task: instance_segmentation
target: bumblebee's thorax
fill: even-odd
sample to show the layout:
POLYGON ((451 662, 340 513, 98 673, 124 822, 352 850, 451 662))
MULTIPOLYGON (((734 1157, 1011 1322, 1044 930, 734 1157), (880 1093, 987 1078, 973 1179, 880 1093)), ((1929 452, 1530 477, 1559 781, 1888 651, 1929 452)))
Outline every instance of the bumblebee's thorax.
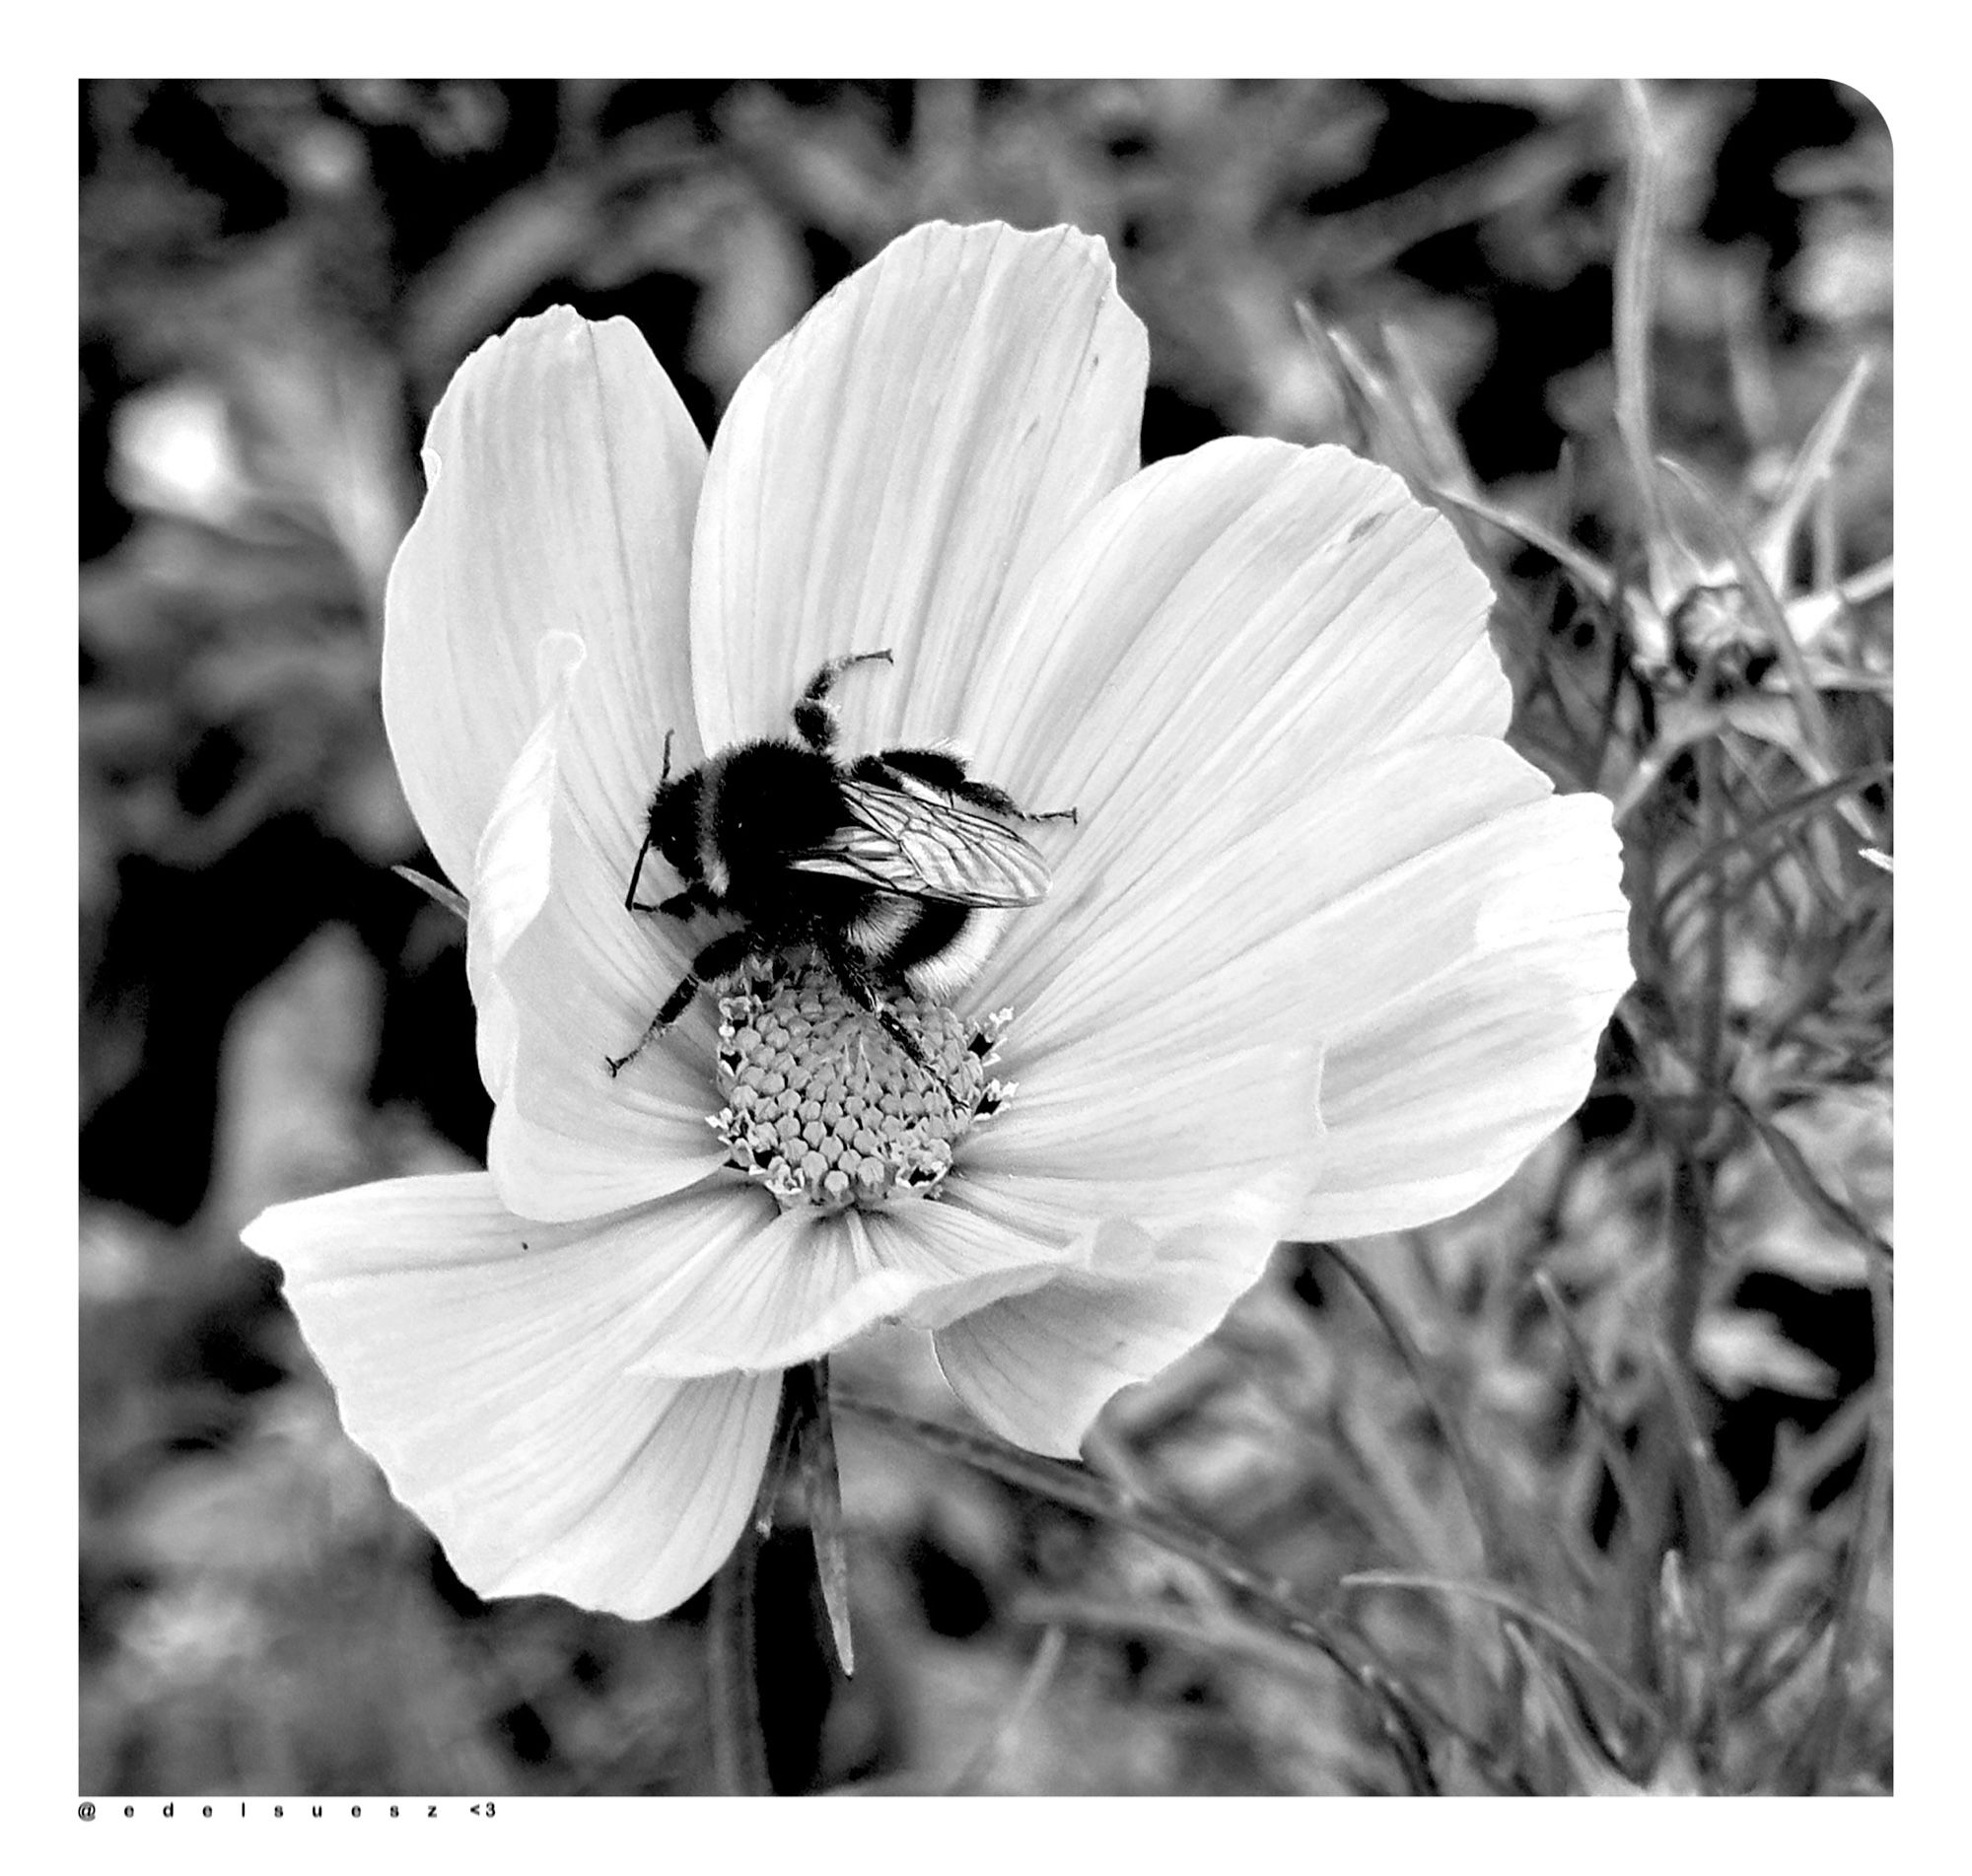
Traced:
POLYGON ((841 824, 845 811, 834 763, 825 755, 785 741, 763 740, 738 746, 707 765, 697 803, 697 870, 719 894, 743 906, 779 884, 789 857, 812 849, 841 824))

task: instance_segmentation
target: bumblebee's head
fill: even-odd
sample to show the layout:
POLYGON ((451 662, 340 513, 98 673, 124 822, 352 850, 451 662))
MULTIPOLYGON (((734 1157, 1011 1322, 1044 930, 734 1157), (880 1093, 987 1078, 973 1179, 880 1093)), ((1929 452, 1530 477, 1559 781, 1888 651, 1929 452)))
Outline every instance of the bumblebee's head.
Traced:
POLYGON ((699 822, 704 771, 693 769, 663 782, 653 799, 649 816, 650 838, 668 864, 683 878, 696 880, 703 877, 699 847, 699 822))

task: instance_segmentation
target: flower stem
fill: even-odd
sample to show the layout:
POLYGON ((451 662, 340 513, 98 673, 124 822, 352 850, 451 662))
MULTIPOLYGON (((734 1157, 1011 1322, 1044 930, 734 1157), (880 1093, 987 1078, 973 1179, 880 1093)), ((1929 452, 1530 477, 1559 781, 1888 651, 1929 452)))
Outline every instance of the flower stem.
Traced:
POLYGON ((755 1646, 755 1575, 762 1536, 749 1518, 731 1557, 712 1579, 708 1626, 708 1691, 716 1789, 727 1795, 771 1795, 761 1723, 755 1646))

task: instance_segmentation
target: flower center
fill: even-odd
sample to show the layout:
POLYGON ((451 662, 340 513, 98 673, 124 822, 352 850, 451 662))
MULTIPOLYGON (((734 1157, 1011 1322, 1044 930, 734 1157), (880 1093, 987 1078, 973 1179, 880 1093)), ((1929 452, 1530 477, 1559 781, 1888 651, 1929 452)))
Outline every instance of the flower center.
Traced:
POLYGON ((931 1072, 912 1058, 878 1018, 848 998, 830 972, 810 957, 780 962, 721 1000, 717 1080, 727 1105, 709 1121, 729 1149, 728 1163, 766 1186, 784 1210, 807 1204, 828 1212, 881 1209, 903 1198, 932 1198, 951 1166, 955 1146, 974 1125, 995 1113, 1014 1088, 988 1077, 1011 1010, 973 1022, 947 1007, 899 993, 887 1003, 890 1015, 916 1043, 931 1072))

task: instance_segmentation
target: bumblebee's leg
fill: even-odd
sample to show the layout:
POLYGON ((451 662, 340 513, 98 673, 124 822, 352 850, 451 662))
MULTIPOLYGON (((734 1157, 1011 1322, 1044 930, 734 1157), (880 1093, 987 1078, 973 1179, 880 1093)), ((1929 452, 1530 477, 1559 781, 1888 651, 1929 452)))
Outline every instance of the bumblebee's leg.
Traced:
POLYGON ((938 749, 894 748, 861 758, 851 770, 858 779, 893 785, 896 777, 905 776, 943 791, 956 799, 1005 817, 1023 821, 1078 820, 1076 808, 1031 813, 1023 809, 1003 790, 970 777, 961 758, 938 749))
POLYGON ((810 682, 793 711, 795 728, 805 743, 813 750, 824 753, 833 746, 838 730, 836 718, 826 699, 836 680, 845 669, 860 663, 872 661, 892 662, 892 653, 887 649, 837 658, 822 665, 810 682))
POLYGON ((949 1104, 957 1105, 949 1084, 924 1054, 922 1046, 881 998, 876 978, 855 952, 830 933, 816 933, 815 943, 833 975, 852 1000, 871 1013, 909 1059, 945 1093, 949 1104))
POLYGON ((700 950, 684 978, 676 985, 631 1050, 619 1057, 605 1059, 605 1068, 613 1079, 653 1039, 675 1022, 687 1009, 707 980, 718 978, 738 969, 745 961, 752 943, 751 935, 743 930, 721 935, 700 950))

